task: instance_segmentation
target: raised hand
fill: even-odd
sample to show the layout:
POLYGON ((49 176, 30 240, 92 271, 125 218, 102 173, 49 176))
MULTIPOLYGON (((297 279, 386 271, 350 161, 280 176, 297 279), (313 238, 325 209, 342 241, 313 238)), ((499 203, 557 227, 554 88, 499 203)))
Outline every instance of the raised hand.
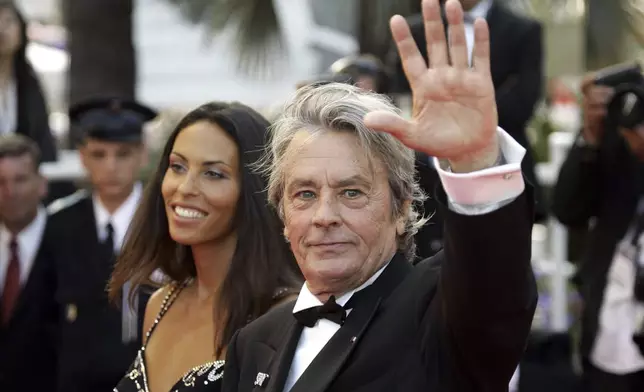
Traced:
POLYGON ((410 148, 441 158, 449 160, 454 171, 471 171, 490 166, 496 161, 499 153, 496 133, 497 113, 493 85, 490 72, 489 30, 485 19, 477 19, 474 24, 475 42, 472 54, 472 68, 469 65, 463 18, 464 13, 458 0, 447 0, 445 7, 449 28, 449 46, 446 38, 438 0, 423 0, 422 5, 428 56, 431 62, 428 66, 418 49, 406 20, 399 15, 392 17, 390 24, 393 37, 396 43, 405 74, 411 87, 413 98, 413 111, 411 121, 387 112, 371 112, 364 119, 368 127, 392 134, 410 148))

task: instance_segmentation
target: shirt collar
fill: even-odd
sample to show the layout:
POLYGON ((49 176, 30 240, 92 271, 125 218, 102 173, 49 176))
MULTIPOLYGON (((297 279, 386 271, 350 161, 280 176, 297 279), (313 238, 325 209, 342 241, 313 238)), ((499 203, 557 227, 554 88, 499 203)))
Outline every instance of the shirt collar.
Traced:
MULTIPOLYGON (((15 236, 19 249, 25 249, 30 245, 31 241, 39 241, 45 226, 46 218, 46 212, 44 206, 39 206, 37 212, 36 217, 31 221, 27 227, 26 227, 15 236)), ((4 224, 0 224, 0 237, 2 242, 2 246, 7 247, 13 236, 4 224)))
POLYGON ((102 203, 97 195, 93 193, 93 203, 96 222, 100 232, 108 223, 112 223, 115 231, 126 231, 128 226, 135 211, 142 193, 142 183, 136 182, 131 193, 125 201, 110 215, 108 211, 102 203))
MULTIPOLYGON (((310 308, 323 305, 323 303, 314 295, 310 291, 305 281, 302 287, 295 304, 293 311, 295 313, 310 308)), ((346 293, 336 299, 336 301, 339 305, 344 306, 355 293, 373 284, 389 264, 390 260, 377 271, 365 282, 361 286, 346 293)))

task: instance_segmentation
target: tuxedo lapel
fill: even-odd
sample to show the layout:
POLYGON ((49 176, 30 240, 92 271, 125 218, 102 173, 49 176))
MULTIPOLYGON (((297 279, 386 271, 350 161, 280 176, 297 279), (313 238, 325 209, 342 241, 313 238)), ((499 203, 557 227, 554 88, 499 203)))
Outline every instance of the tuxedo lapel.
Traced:
POLYGON ((293 387, 290 392, 321 392, 326 390, 329 385, 335 378, 359 342, 360 339, 375 315, 382 299, 378 298, 369 304, 363 304, 352 311, 344 324, 325 346, 298 380, 293 387))
MULTIPOLYGON (((412 269, 412 267, 401 254, 397 254, 379 277, 372 285, 353 295, 360 296, 354 307, 343 326, 339 329, 300 377, 293 387, 290 392, 324 392, 337 376, 355 348, 359 343, 365 332, 376 315, 382 301, 389 296, 392 292, 412 269)), ((290 358, 289 367, 293 358, 290 358)))
POLYGON ((291 366, 295 353, 303 328, 301 324, 297 322, 290 312, 287 316, 287 320, 280 329, 282 331, 287 331, 277 340, 279 349, 274 355, 267 373, 269 375, 268 384, 264 390, 261 386, 255 386, 254 391, 279 392, 283 391, 291 366))

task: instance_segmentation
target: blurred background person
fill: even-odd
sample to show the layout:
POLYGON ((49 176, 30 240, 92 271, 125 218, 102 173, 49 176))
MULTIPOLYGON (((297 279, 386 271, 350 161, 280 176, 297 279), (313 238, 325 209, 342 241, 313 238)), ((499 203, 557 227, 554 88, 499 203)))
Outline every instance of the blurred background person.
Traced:
POLYGON ((55 341, 56 311, 54 298, 51 294, 54 286, 51 271, 53 264, 48 254, 44 237, 47 223, 47 214, 42 203, 47 191, 46 181, 39 172, 39 150, 34 141, 20 134, 0 134, 0 289, 0 390, 4 392, 35 391, 49 391, 54 389, 56 384, 56 360, 55 341))
POLYGON ((301 287, 303 280, 288 246, 282 235, 283 228, 280 220, 267 204, 265 179, 253 170, 267 139, 269 123, 253 110, 239 103, 208 103, 190 112, 182 119, 168 139, 163 154, 132 224, 132 234, 126 243, 111 280, 110 291, 112 299, 118 299, 126 282, 132 282, 133 289, 150 283, 149 275, 159 268, 169 279, 169 283, 155 293, 148 304, 143 329, 145 333, 143 344, 133 365, 115 389, 119 392, 134 392, 147 383, 152 391, 219 391, 224 368, 224 358, 228 343, 236 331, 285 299, 292 299, 301 287))
POLYGON ((26 56, 26 50, 28 42, 26 22, 11 0, 0 0, 0 133, 20 133, 33 139, 37 144, 41 152, 41 160, 47 162, 56 160, 57 155, 56 144, 48 123, 48 112, 43 93, 37 77, 26 56))
POLYGON ((82 190, 50 204, 51 254, 55 261, 57 286, 55 295, 61 316, 58 376, 58 392, 111 391, 134 359, 141 342, 140 332, 147 296, 143 293, 134 293, 135 300, 129 307, 129 283, 124 286, 123 301, 120 308, 109 303, 106 288, 115 262, 142 194, 142 185, 138 180, 138 175, 147 158, 143 140, 143 125, 157 116, 156 111, 132 101, 109 98, 101 98, 81 102, 70 109, 70 118, 85 132, 83 142, 79 149, 82 161, 89 178, 91 191, 82 190))
MULTIPOLYGON (((40 158, 42 162, 53 162, 57 160, 58 152, 56 140, 50 128, 48 108, 42 88, 37 75, 27 57, 27 48, 29 41, 27 34, 27 23, 12 0, 0 0, 0 134, 11 133, 17 133, 25 135, 35 141, 41 152, 40 158)), ((73 192, 75 188, 70 181, 55 181, 50 184, 47 201, 52 201, 73 192)))
POLYGON ((561 222, 570 227, 590 228, 590 232, 575 279, 584 302, 582 321, 581 353, 583 361, 583 391, 644 391, 644 346, 638 347, 633 338, 644 333, 640 325, 644 317, 644 297, 638 300, 634 294, 637 272, 643 265, 641 247, 644 229, 644 95, 640 92, 632 105, 623 106, 625 101, 615 95, 617 86, 623 92, 624 88, 644 91, 644 80, 638 67, 628 69, 620 67, 586 75, 582 84, 583 100, 583 125, 563 164, 554 190, 552 211, 561 222), (636 81, 629 83, 629 75, 636 81))

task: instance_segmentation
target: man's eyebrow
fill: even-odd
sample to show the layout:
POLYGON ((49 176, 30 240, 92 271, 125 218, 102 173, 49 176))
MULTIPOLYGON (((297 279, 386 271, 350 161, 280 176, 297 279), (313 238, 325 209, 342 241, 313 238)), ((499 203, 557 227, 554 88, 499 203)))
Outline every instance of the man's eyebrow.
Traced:
MULTIPOLYGON (((371 187, 372 184, 368 177, 361 174, 354 175, 336 180, 330 181, 333 188, 342 188, 355 186, 366 187, 371 187)), ((311 179, 301 178, 296 178, 288 182, 286 190, 289 191, 300 188, 318 188, 319 186, 317 182, 311 179)))
POLYGON ((291 181, 290 181, 288 185, 288 189, 300 188, 307 187, 316 187, 316 183, 312 180, 308 179, 299 179, 297 178, 291 181))
POLYGON ((352 176, 334 181, 332 185, 333 186, 338 188, 350 186, 371 186, 371 181, 367 178, 361 174, 357 174, 352 176))

